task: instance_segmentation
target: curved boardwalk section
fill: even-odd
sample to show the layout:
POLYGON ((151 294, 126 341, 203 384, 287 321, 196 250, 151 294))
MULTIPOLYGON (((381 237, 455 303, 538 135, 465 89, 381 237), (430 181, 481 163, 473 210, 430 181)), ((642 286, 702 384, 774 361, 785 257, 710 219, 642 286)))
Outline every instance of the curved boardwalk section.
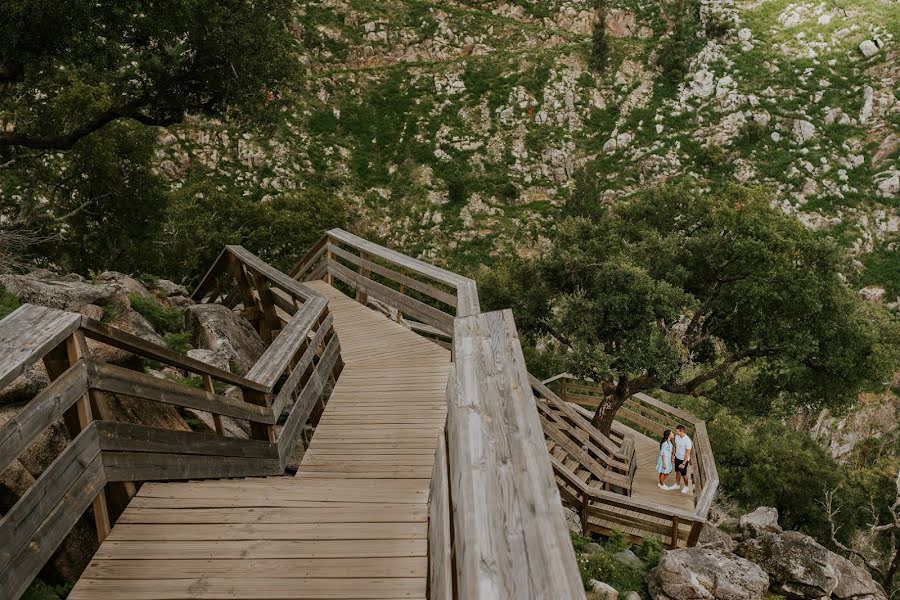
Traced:
POLYGON ((345 365, 295 478, 281 477, 197 482, 145 484, 116 524, 70 595, 71 600, 114 598, 147 599, 252 599, 426 598, 428 493, 437 438, 444 425, 451 353, 347 297, 321 281, 308 284, 328 298, 345 365))

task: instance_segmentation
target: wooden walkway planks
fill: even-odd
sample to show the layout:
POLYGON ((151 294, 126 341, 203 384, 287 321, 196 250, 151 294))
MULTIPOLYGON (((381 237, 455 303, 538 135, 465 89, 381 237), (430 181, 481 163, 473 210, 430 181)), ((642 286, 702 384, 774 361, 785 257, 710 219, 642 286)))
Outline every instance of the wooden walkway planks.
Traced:
MULTIPOLYGON (((628 434, 632 436, 635 442, 635 458, 638 464, 635 474, 632 489, 632 495, 638 499, 690 511, 694 510, 694 487, 692 484, 690 494, 682 494, 680 489, 668 491, 657 488, 658 476, 656 469, 657 457, 659 450, 659 442, 622 424, 628 434)), ((676 482, 676 477, 674 471, 667 478, 666 483, 673 486, 676 482)))
POLYGON ((446 417, 446 389, 451 353, 349 298, 320 281, 307 284, 328 298, 345 365, 295 478, 284 477, 146 484, 132 501, 69 596, 71 600, 118 598, 148 599, 229 598, 288 599, 425 598, 427 571, 427 503, 435 446, 446 417))

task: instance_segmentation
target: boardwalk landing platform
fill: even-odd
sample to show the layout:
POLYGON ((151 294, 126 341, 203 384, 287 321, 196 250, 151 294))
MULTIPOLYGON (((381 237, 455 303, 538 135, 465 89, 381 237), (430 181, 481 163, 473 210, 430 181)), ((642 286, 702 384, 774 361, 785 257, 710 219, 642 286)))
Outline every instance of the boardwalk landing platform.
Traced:
POLYGON ((308 285, 328 298, 345 365, 295 478, 280 477, 174 483, 146 483, 126 509, 69 596, 70 600, 216 598, 253 599, 426 598, 428 497, 436 443, 446 417, 446 390, 450 367, 450 352, 350 299, 322 281, 308 285))

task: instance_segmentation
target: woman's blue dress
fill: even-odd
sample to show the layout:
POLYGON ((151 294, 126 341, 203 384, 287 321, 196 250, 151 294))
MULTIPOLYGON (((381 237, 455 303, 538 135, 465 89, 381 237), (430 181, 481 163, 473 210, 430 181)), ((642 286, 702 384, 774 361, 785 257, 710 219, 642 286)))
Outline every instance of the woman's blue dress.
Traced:
POLYGON ((667 440, 661 444, 657 462, 657 472, 660 473, 667 474, 671 473, 673 469, 672 450, 673 447, 670 441, 667 440), (665 463, 667 468, 663 470, 663 456, 666 457, 665 463))

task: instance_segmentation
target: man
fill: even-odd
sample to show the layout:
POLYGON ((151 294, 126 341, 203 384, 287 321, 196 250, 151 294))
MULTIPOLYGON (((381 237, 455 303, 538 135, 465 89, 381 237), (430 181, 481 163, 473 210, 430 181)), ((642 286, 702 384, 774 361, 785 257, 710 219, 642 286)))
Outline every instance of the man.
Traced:
POLYGON ((674 462, 674 466, 676 473, 676 482, 679 486, 683 486, 680 493, 688 494, 690 491, 689 466, 693 445, 691 438, 686 433, 685 427, 679 423, 676 428, 674 462))

